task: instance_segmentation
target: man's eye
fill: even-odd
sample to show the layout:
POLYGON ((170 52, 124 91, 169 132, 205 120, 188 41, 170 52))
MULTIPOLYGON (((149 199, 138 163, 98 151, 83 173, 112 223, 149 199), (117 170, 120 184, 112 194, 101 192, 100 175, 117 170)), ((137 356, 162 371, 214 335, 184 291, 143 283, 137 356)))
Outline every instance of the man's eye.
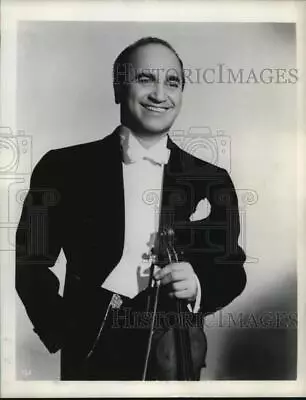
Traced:
POLYGON ((145 83, 150 83, 153 81, 148 77, 138 77, 137 80, 138 83, 147 84, 145 83))
POLYGON ((178 81, 174 80, 171 80, 169 81, 168 82, 168 86, 175 88, 177 88, 181 85, 180 84, 178 81))

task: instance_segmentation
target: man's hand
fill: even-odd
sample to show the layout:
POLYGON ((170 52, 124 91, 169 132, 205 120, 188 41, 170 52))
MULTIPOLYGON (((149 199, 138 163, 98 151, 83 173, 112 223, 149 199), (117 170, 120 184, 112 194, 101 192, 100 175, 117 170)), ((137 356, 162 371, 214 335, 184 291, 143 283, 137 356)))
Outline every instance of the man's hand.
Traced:
POLYGON ((195 300, 197 295, 197 283, 196 276, 192 267, 190 263, 184 262, 178 262, 169 264, 163 268, 155 272, 154 277, 162 285, 169 285, 169 294, 171 297, 175 297, 179 299, 185 299, 191 302, 195 300))

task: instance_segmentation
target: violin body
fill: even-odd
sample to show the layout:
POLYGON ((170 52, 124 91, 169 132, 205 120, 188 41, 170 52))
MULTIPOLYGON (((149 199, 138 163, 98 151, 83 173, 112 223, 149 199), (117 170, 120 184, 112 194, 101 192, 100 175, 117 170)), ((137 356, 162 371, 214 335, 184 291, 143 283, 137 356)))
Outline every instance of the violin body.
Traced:
POLYGON ((200 380, 201 369, 205 366, 205 361, 207 349, 207 344, 206 337, 202 328, 198 327, 190 327, 188 328, 170 328, 166 330, 161 330, 156 332, 152 347, 151 368, 152 368, 148 375, 150 380, 200 380), (184 366, 182 366, 182 350, 179 343, 178 329, 185 329, 184 335, 190 346, 191 356, 191 364, 186 365, 188 370, 184 371, 184 366))

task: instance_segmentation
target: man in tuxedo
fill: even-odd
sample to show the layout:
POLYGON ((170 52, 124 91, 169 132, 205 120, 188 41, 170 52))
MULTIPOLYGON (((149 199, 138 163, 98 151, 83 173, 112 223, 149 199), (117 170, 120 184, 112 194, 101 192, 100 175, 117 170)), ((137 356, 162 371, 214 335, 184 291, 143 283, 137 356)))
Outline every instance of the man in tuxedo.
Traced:
MULTIPOLYGON (((16 236, 16 287, 37 334, 51 353, 61 350, 61 380, 97 380, 140 379, 146 345, 142 338, 145 330, 126 322, 127 310, 142 311, 153 281, 161 287, 162 297, 171 301, 181 299, 192 317, 212 313, 228 304, 243 291, 246 281, 243 265, 246 256, 238 244, 239 222, 237 199, 231 179, 225 170, 198 159, 185 152, 172 142, 168 134, 180 110, 185 82, 182 61, 170 44, 161 39, 149 37, 141 39, 123 50, 113 65, 115 102, 120 105, 120 125, 113 133, 98 141, 50 151, 42 158, 33 171, 30 189, 24 204, 16 236), (170 227, 175 235, 175 245, 182 257, 178 260, 169 259, 160 269, 153 255, 160 244, 161 233, 170 227), (67 261, 63 298, 59 294, 59 281, 51 270, 62 248, 67 261), (108 318, 111 309, 113 317, 108 318)), ((151 378, 159 376, 156 370, 151 378)))

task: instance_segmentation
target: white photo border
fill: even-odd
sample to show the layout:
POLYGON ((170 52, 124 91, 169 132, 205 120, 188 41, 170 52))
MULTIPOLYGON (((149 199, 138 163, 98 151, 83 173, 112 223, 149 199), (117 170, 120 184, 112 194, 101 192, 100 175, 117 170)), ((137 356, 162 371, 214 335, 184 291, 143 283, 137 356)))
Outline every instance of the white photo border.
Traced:
POLYGON ((306 87, 303 78, 304 67, 306 60, 306 7, 303 2, 293 1, 247 1, 206 2, 132 1, 94 1, 78 2, 65 0, 59 1, 20 1, 2 0, 1 10, 1 124, 16 129, 16 74, 17 24, 19 20, 53 21, 188 21, 219 22, 291 22, 296 24, 297 40, 297 66, 301 78, 298 83, 298 152, 297 163, 298 189, 297 198, 298 238, 297 242, 298 268, 298 371, 297 381, 206 381, 187 383, 165 382, 73 382, 51 381, 17 381, 15 377, 15 300, 14 267, 15 257, 13 252, 0 252, 1 268, 1 397, 102 397, 106 396, 147 397, 184 396, 193 397, 222 396, 300 396, 306 393, 305 379, 306 371, 305 321, 306 317, 305 294, 306 275, 305 270, 305 235, 306 231, 305 194, 306 163, 304 150, 306 123, 304 112, 306 87), (10 308, 5 307, 9 302, 10 308))

